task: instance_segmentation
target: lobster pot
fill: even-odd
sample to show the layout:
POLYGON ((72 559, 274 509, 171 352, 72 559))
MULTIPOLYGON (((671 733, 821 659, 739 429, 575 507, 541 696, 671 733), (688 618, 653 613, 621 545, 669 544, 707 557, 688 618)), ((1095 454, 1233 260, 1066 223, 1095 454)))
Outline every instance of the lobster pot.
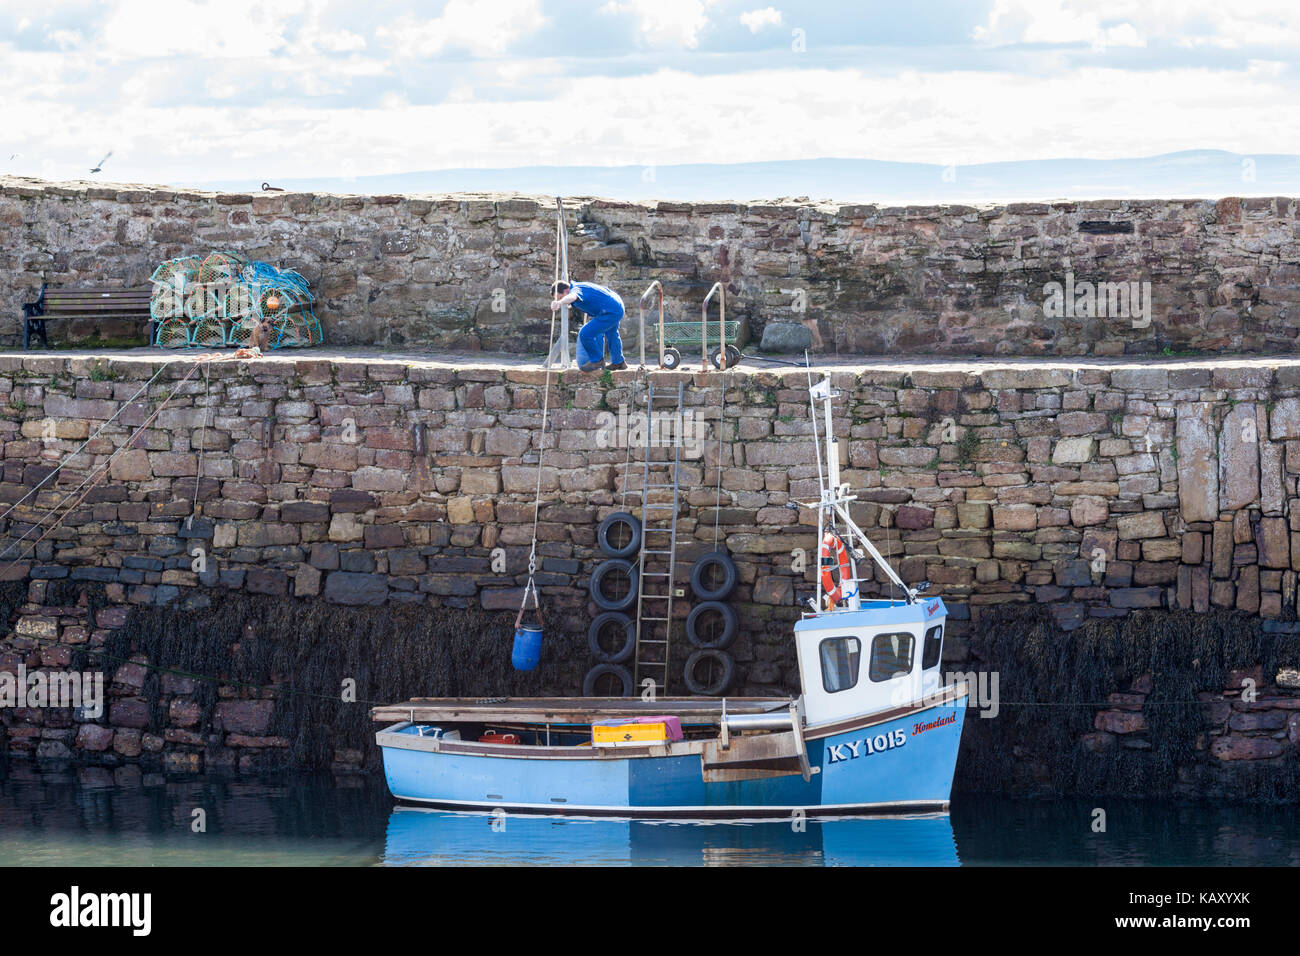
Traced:
POLYGON ((309 346, 323 343, 323 334, 319 322, 316 318, 313 313, 309 311, 304 317, 304 326, 306 338, 304 344, 309 346))
POLYGON ((226 345, 227 333, 227 320, 214 316, 206 316, 196 323, 191 334, 191 341, 193 345, 204 347, 218 347, 226 345))
POLYGON ((162 285, 172 288, 183 294, 186 289, 197 281, 201 260, 196 256, 188 256, 165 261, 154 271, 151 277, 151 281, 155 286, 162 285))
POLYGON ((155 341, 155 346, 163 348, 186 348, 190 343, 190 335, 192 323, 185 319, 172 317, 164 320, 158 326, 155 341))
POLYGON ((257 314, 266 319, 279 319, 285 316, 295 301, 287 290, 273 286, 263 289, 257 297, 257 314))
POLYGON ((185 314, 185 306, 184 295, 180 293, 173 286, 156 284, 153 288, 150 301, 150 317, 159 322, 171 318, 183 318, 185 314))
POLYGON ((226 344, 237 347, 245 347, 251 345, 254 339, 255 333, 261 322, 252 316, 239 319, 232 320, 227 330, 226 344))
POLYGON ((199 285, 187 294, 185 298, 184 311, 186 317, 191 320, 198 320, 213 311, 215 304, 215 294, 203 285, 199 285))
POLYGON ((254 297, 248 286, 242 282, 229 289, 224 299, 222 313, 223 317, 229 319, 239 319, 248 317, 253 315, 255 306, 254 297))
POLYGON ((213 252, 205 258, 199 268, 197 279, 200 283, 232 284, 239 280, 244 270, 248 265, 248 258, 233 252, 213 252))
POLYGON ((277 348, 300 347, 311 344, 311 333, 307 321, 307 317, 302 311, 291 311, 281 320, 275 323, 271 341, 272 347, 277 348))
POLYGON ((537 668, 539 660, 543 633, 542 628, 524 625, 516 629, 511 658, 512 666, 516 671, 531 671, 537 668))

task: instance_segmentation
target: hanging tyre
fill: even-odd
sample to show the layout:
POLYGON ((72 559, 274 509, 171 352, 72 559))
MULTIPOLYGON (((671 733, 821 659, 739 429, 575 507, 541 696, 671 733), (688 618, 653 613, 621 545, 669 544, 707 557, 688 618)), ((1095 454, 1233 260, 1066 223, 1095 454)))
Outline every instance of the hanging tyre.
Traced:
POLYGON ((715 697, 723 694, 733 681, 735 674, 735 661, 727 651, 715 649, 702 649, 694 652, 687 658, 683 673, 684 681, 689 691, 694 695, 715 697))
POLYGON ((631 658, 635 650, 636 636, 635 625, 629 616, 620 612, 606 612, 597 616, 591 623, 588 633, 588 642, 590 651, 597 661, 604 663, 623 663, 631 658))
POLYGON ((614 512, 607 516, 599 525, 597 538, 600 548, 609 556, 615 558, 629 558, 639 552, 642 536, 642 527, 639 519, 627 512, 614 512))
POLYGON ((617 664, 602 663, 592 667, 584 679, 583 692, 584 697, 631 697, 633 690, 633 677, 627 668, 617 664))
POLYGON ((676 370, 681 364, 682 360, 681 353, 675 348, 669 347, 664 349, 662 367, 667 370, 676 370))
POLYGON ((694 562, 691 571, 691 588, 701 601, 722 601, 730 597, 736 586, 738 579, 737 569, 734 562, 725 551, 712 551, 702 556, 694 562))
POLYGON ((693 647, 703 649, 726 649, 733 642, 737 632, 737 619, 735 611, 727 605, 716 601, 702 603, 692 609, 687 619, 686 626, 687 637, 693 647))
POLYGON ((592 599, 602 611, 622 611, 634 604, 637 597, 637 587, 638 573, 636 567, 628 560, 617 558, 610 558, 600 563, 592 573, 590 588, 592 599))

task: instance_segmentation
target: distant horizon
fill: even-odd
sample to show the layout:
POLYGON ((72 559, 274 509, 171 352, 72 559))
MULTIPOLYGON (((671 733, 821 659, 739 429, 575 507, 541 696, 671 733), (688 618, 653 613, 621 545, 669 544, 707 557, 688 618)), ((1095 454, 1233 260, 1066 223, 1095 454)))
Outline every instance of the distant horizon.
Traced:
MULTIPOLYGON (((1222 150, 1190 149, 1169 153, 1118 159, 1059 158, 1003 161, 959 166, 839 157, 735 163, 691 163, 645 166, 626 164, 586 165, 537 165, 436 169, 345 177, 293 177, 270 183, 287 191, 354 195, 399 194, 503 193, 530 196, 563 196, 645 202, 670 201, 776 201, 954 204, 1123 199, 1207 199, 1300 194, 1300 154, 1243 155, 1222 150)), ((261 184, 223 178, 175 187, 213 191, 259 192, 261 184)))

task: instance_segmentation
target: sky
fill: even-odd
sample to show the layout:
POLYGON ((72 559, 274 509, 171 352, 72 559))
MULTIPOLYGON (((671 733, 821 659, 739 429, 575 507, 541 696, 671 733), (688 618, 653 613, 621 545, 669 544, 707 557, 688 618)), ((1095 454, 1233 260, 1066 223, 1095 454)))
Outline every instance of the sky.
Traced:
POLYGON ((0 2, 0 174, 184 185, 219 180, 360 176, 421 170, 548 165, 661 165, 839 157, 961 165, 1012 160, 1139 157, 1188 149, 1221 149, 1239 153, 1300 153, 1300 126, 1293 119, 1300 92, 1300 5, 1291 0, 947 0, 810 2, 771 0, 485 0, 329 2, 232 0, 113 0, 98 3, 0 2), (99 174, 89 172, 111 150, 99 174))

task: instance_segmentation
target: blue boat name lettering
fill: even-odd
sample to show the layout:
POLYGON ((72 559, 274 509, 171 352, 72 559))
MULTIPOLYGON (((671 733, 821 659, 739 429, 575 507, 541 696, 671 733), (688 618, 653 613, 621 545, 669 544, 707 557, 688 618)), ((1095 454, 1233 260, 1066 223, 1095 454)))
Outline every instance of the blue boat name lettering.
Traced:
POLYGON ((831 764, 853 759, 860 756, 873 754, 905 745, 907 738, 906 732, 900 728, 892 731, 859 740, 827 746, 827 763, 831 764))

